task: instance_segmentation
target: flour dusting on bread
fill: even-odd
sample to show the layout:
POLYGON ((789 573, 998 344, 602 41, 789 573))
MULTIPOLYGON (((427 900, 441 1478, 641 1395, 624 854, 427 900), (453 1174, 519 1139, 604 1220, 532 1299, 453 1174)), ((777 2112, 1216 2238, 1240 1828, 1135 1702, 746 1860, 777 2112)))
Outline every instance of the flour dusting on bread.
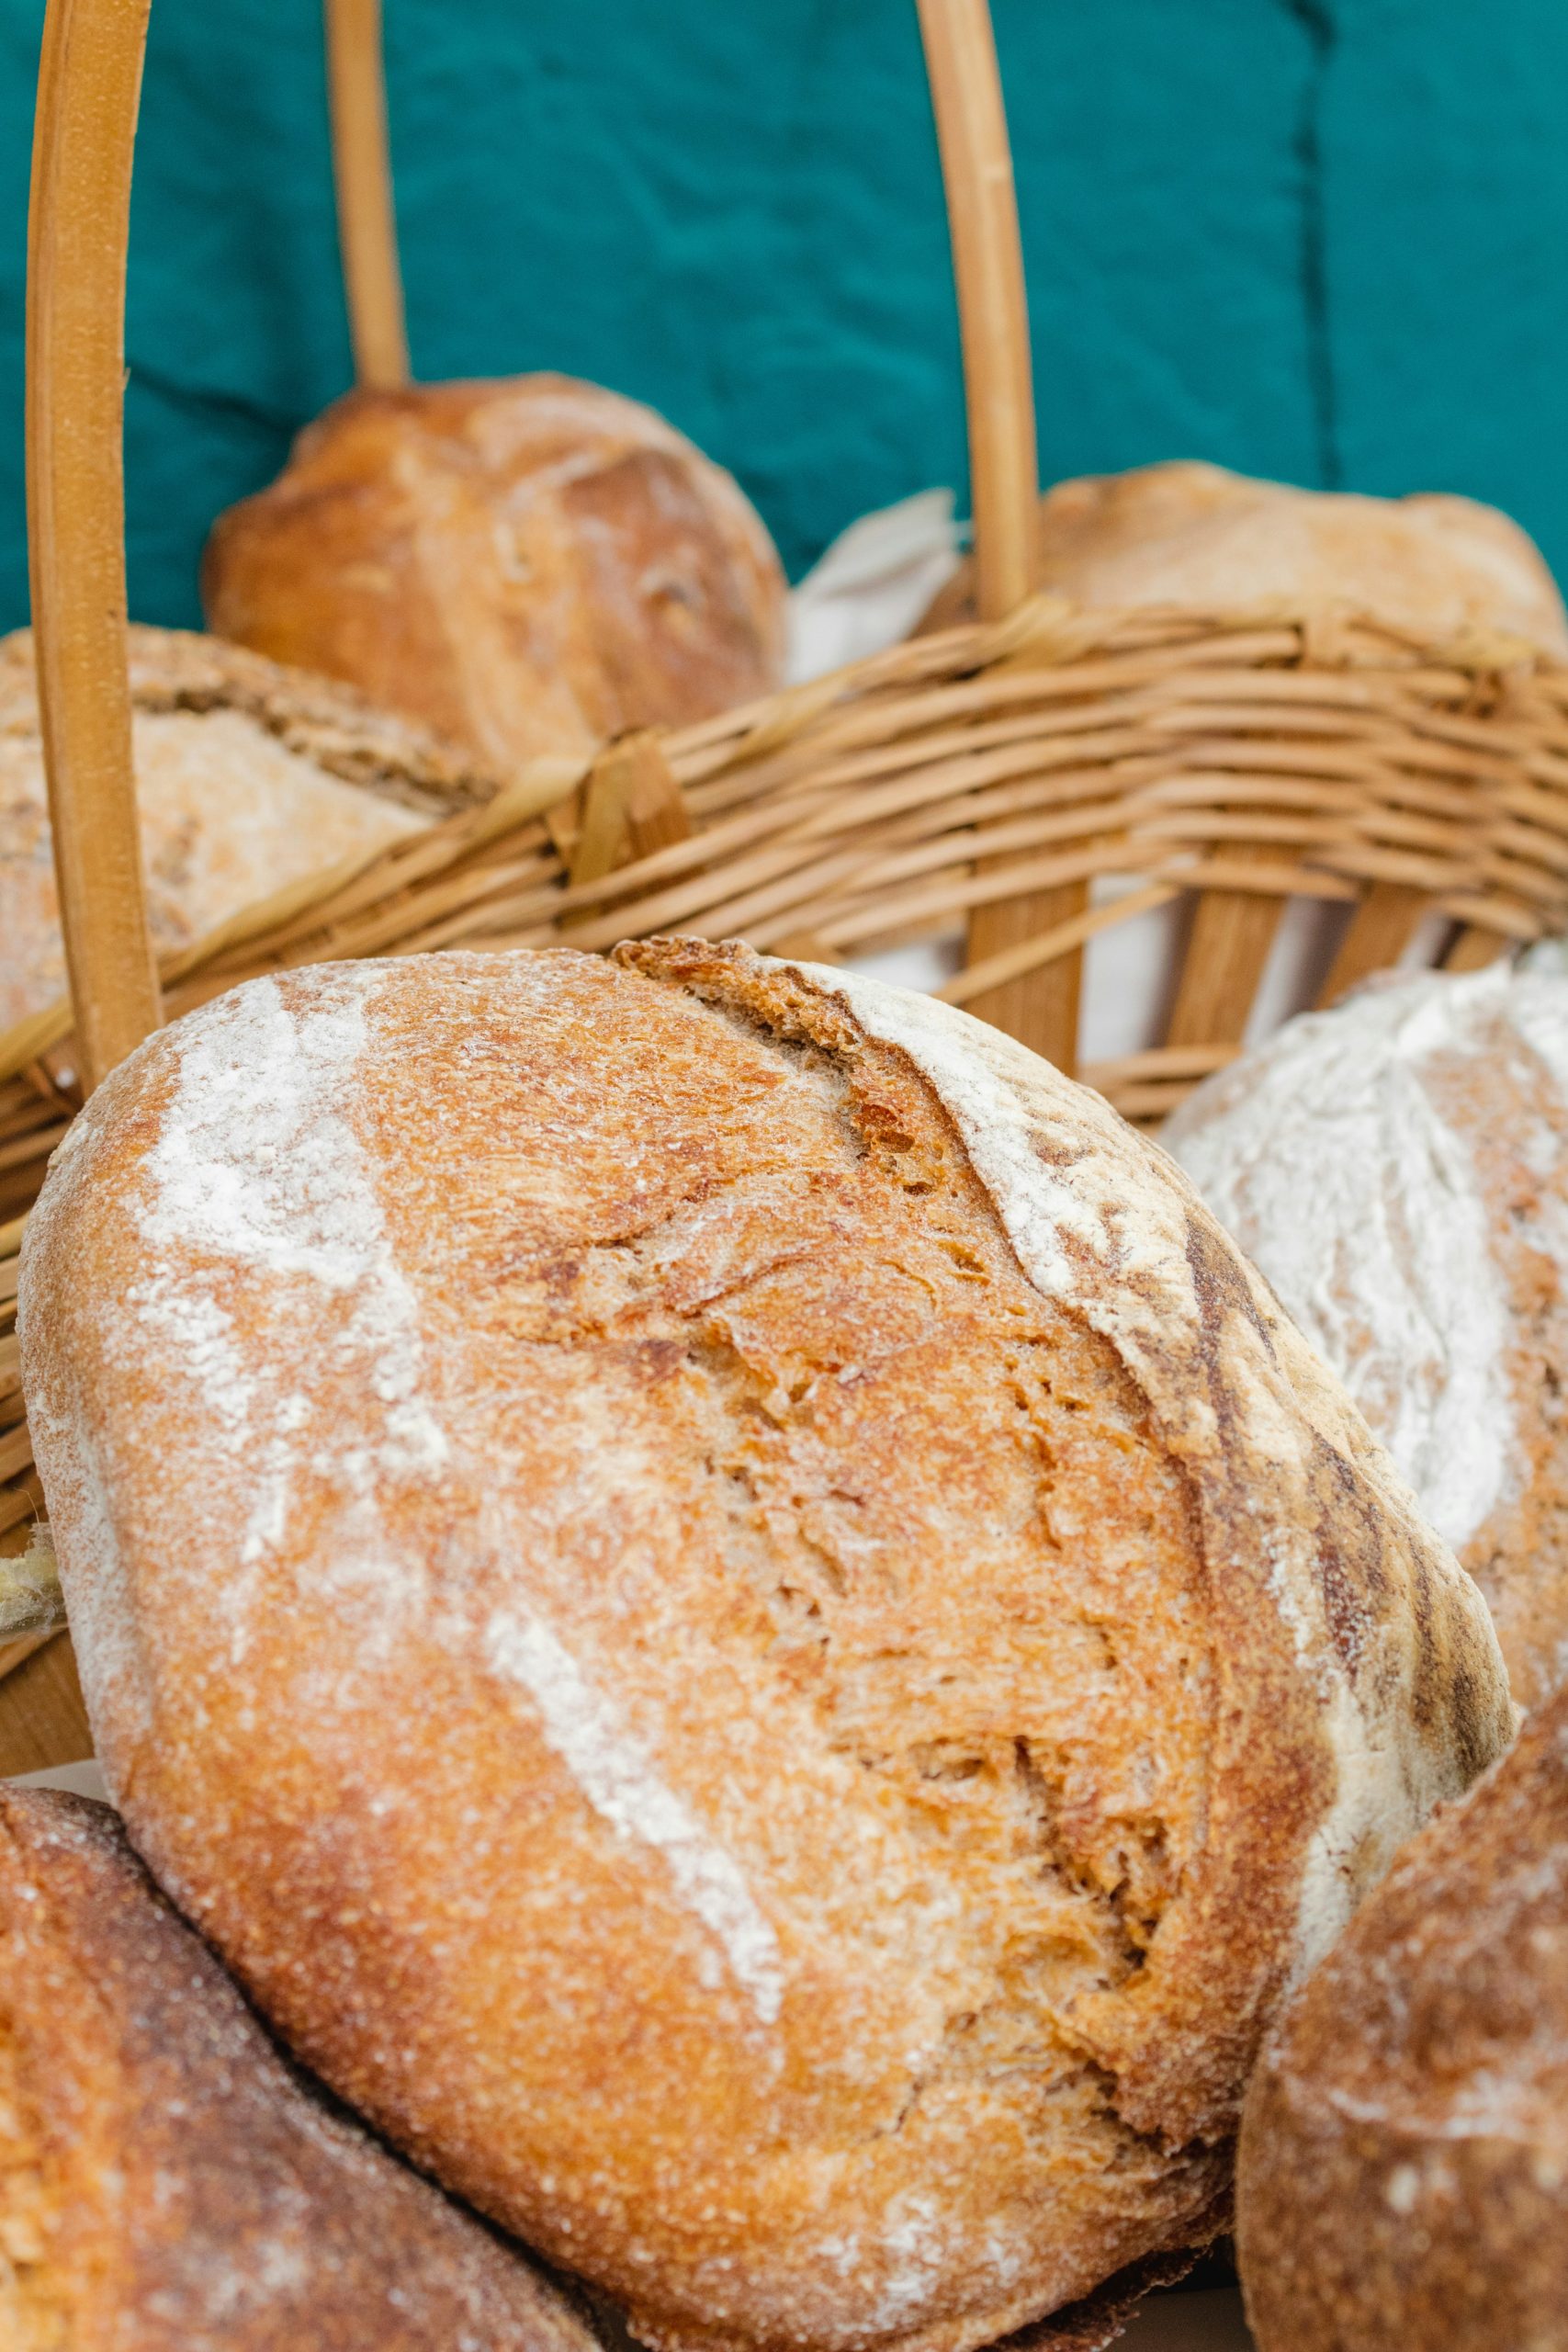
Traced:
POLYGON ((149 1160, 137 1219, 151 1252, 150 1272, 128 1301, 178 1344, 191 1378, 228 1427, 234 1450, 263 1467, 239 1555, 247 1568, 284 1540, 294 1461, 317 1444, 307 1403, 297 1389, 247 1367, 218 1292, 231 1261, 254 1262, 281 1283, 300 1279, 351 1305, 335 1333, 338 1356, 351 1358, 382 1414, 374 1445, 351 1466, 367 1510, 378 1474, 410 1476, 436 1470, 449 1458, 449 1440, 423 1396, 419 1306, 391 1250, 367 1154, 340 1109, 367 1043, 365 996, 375 984, 374 969, 345 966, 325 1001, 296 1014, 267 978, 206 1009, 180 1031, 179 1080, 149 1160), (193 1250, 210 1262, 206 1282, 170 1279, 169 1249, 193 1250))
POLYGON ((1481 1583, 1496 1613, 1517 1697, 1531 1705, 1568 1670, 1568 978, 1496 966, 1476 974, 1391 977, 1328 1012, 1302 1018, 1198 1091, 1169 1123, 1166 1139, 1209 1203, 1364 1411, 1434 1523, 1481 1583))
POLYGON ((641 1745, 629 1736, 603 1696, 589 1687, 574 1657, 542 1622, 498 1611, 486 1626, 485 1652, 495 1668, 528 1690, 540 1712, 546 1736, 569 1766, 591 1804, 622 1836, 645 1841, 665 1857, 681 1894, 718 1941, 738 1981, 746 1988, 764 2025, 777 2019, 783 1993, 777 1941, 733 1858, 704 1827, 688 1804, 660 1779, 641 1745))
POLYGON ((971 2352, 1218 2228, 1241 2086, 1283 1986, 1436 1796, 1461 1789, 1512 1725, 1485 1614, 1372 1441, 1176 1170, 1089 1096, 962 1014, 733 949, 671 940, 588 955, 450 956, 278 974, 164 1032, 97 1091, 34 1220, 24 1264, 24 1353, 66 1593, 85 1647, 137 1645, 139 1687, 85 1657, 96 1736, 140 1847, 300 2054, 427 2169, 628 2307, 654 2352, 971 2352), (85 1487, 92 1462, 116 1536, 107 1573, 85 1487), (416 1411, 446 1441, 443 1455, 400 1434, 416 1411))

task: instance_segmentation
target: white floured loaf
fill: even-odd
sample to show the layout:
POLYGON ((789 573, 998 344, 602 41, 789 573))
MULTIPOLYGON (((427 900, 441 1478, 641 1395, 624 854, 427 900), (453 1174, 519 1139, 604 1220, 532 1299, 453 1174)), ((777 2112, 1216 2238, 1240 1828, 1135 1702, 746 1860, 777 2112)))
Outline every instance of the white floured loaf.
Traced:
POLYGON ((1330 1012, 1302 1018, 1199 1090, 1168 1125, 1164 1139, 1390 1448, 1428 1516, 1479 1581, 1494 1611, 1517 1699, 1529 1708, 1568 1674, 1568 978, 1498 966, 1473 976, 1419 975, 1374 985, 1330 1012))
MULTIPOLYGON (((968 1015, 865 979, 671 940, 587 955, 449 956, 301 970, 248 984, 153 1038, 100 1089, 56 1159, 24 1252, 20 1326, 35 1437, 100 1757, 139 1849, 298 2051, 419 2163, 626 2305, 653 2346, 967 2349, 1082 2300, 1221 2227, 1241 2086, 1282 1989, 1326 1947, 1411 1828, 1501 1748, 1514 1720, 1487 1613, 1357 1415, 1174 1168, 1090 1094, 968 1015)), ((1076 2346, 1116 2331, 1077 2314, 1076 2346)))

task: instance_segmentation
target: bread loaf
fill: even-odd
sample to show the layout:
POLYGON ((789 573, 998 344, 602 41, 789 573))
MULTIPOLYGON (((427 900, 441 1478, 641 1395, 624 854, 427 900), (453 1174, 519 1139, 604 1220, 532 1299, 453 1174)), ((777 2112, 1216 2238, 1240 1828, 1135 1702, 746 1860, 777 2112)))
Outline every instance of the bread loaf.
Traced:
MULTIPOLYGON (((1463 497, 1425 493, 1395 499, 1303 490, 1241 476, 1209 464, 1182 461, 1059 482, 1043 496, 1039 512, 1038 584, 1087 607, 1111 609, 1167 605, 1220 613, 1258 602, 1280 602, 1295 610, 1336 605, 1382 619, 1432 642, 1476 633, 1515 635, 1561 658, 1568 658, 1568 616, 1551 572, 1527 533, 1499 511, 1463 497)), ((966 566, 937 598, 923 627, 945 627, 973 616, 973 570, 966 566)))
POLYGON ((1262 2352, 1560 2352, 1568 2340, 1568 1691, 1561 1691, 1527 1723, 1516 1748, 1461 1806, 1445 1810, 1409 1847, 1293 2006, 1256 2075, 1247 2098, 1238 2171, 1239 2253, 1249 2317, 1262 2352))
POLYGON ((1473 976, 1415 975, 1375 984, 1328 1012, 1303 1017, 1200 1088, 1168 1125, 1164 1140, 1387 1443, 1430 1519, 1483 1588, 1497 1624, 1516 1697, 1528 1708, 1568 1675, 1568 978, 1495 967, 1473 976))
POLYGON ((983 1023, 871 980, 679 940, 622 947, 612 963, 564 951, 316 967, 248 984, 155 1036, 98 1091, 57 1157, 24 1245, 20 1328, 33 1430, 99 1754, 141 1851, 297 2050, 423 2166, 626 2303, 654 2346, 916 2346, 967 2352, 1219 2227, 1241 2088, 1272 2008, 1438 1797, 1456 1793, 1506 1739, 1513 1717, 1487 1614, 1354 1412, 1174 1169, 1101 1103, 983 1023))
POLYGON ((288 2068, 210 1954, 154 1891, 107 1807, 59 1793, 0 1786, 0 2344, 11 2352, 592 2352, 594 2336, 540 2273, 339 2116, 288 2068))
POLYGON ((348 393, 302 433, 280 478, 218 519, 204 560, 203 592, 210 627, 276 658, 320 668, 457 738, 503 775, 536 754, 577 755, 629 727, 694 720, 769 691, 783 682, 785 616, 784 574, 763 525, 734 481, 650 410, 596 387, 553 374, 348 393))
MULTIPOLYGON (((183 632, 133 627, 129 641, 136 773, 151 926, 158 948, 178 949, 254 902, 314 872, 388 844, 438 816, 492 792, 494 783, 423 730, 376 710, 341 688, 217 640, 183 632)), ((0 1031, 66 993, 30 632, 0 639, 0 1031)))

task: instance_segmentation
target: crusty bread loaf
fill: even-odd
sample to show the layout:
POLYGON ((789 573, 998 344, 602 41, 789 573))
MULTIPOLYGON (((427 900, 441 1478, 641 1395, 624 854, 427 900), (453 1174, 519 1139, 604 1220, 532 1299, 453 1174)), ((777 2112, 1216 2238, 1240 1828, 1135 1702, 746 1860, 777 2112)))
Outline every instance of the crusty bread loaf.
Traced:
POLYGON ((1498 966, 1473 976, 1415 975, 1379 982, 1327 1012, 1303 1017, 1199 1089, 1167 1125, 1164 1140, 1387 1443, 1427 1513, 1481 1585, 1495 1619, 1517 1699, 1529 1708, 1568 1676, 1568 978, 1498 966))
POLYGON ((784 578, 763 525, 734 481, 649 409, 592 385, 543 373, 515 379, 351 392, 304 430, 277 481, 219 517, 204 561, 203 594, 211 627, 278 659, 319 667, 466 741, 504 775, 536 754, 579 754, 628 727, 694 720, 769 691, 783 681, 784 578))
POLYGON ((1248 2092, 1238 2172, 1239 2252, 1249 2315, 1262 2352, 1559 2352, 1568 2344, 1568 1690, 1528 1719, 1516 1748, 1461 1806, 1447 1809, 1410 1845, 1289 2012, 1248 2092))
MULTIPOLYGON (((313 872, 382 845, 495 789, 467 757, 327 680, 286 669, 237 647, 189 633, 134 627, 129 634, 135 761, 152 938, 163 950, 182 947, 245 906, 313 872)), ((30 632, 0 639, 0 1031, 66 991, 30 632)))
MULTIPOLYGON (((1039 584, 1087 607, 1109 609, 1164 605, 1223 612, 1260 601, 1349 607, 1438 641, 1476 632, 1516 636, 1568 659, 1568 616, 1551 572, 1527 533, 1498 510, 1462 497, 1425 493, 1396 499, 1314 492, 1247 478, 1205 463, 1180 461, 1056 483, 1042 500, 1039 520, 1039 584)), ((922 627, 946 627, 973 616, 973 574, 966 566, 938 597, 922 627)))
POLYGON ((1498 1751, 1513 1718, 1487 1614, 1353 1412, 1172 1166, 1090 1094, 969 1016, 865 978, 668 941, 597 958, 563 952, 316 967, 247 985, 159 1035, 100 1088, 56 1159, 24 1247, 20 1326, 33 1428, 100 1757, 142 1851, 287 2036, 337 2089, 446 2181, 630 2304, 635 2330, 656 2346, 973 2347, 1216 2227, 1241 2087, 1271 2007, 1427 1810, 1498 1751))
POLYGON ((286 2064, 215 1960, 153 1889, 107 1807, 55 1792, 0 1787, 0 2343, 10 2352, 593 2352, 593 2335, 534 2267, 340 2117, 286 2064))

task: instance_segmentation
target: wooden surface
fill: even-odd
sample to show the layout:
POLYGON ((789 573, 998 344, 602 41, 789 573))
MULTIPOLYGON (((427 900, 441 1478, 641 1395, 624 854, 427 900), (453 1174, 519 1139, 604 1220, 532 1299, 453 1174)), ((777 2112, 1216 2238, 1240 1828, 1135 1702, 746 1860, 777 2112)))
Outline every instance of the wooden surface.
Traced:
MULTIPOLYGON (((964 349, 978 609, 981 619, 1002 620, 1026 598, 1033 586, 1038 472, 1026 298, 1010 153, 991 23, 986 0, 919 0, 919 14, 942 156, 964 349)), ((1069 1070, 1076 1067, 1082 958, 1077 949, 971 997, 968 1008, 1069 1070)), ((1032 895, 975 909, 968 921, 966 956, 971 965, 1017 957, 1032 940, 1077 922, 1088 906, 1088 885, 1075 880, 1032 895)), ((992 860, 980 859, 981 874, 995 870, 992 860)))
POLYGON ((1353 916, 1320 992, 1319 1003, 1329 1006, 1372 972, 1394 967, 1416 928, 1432 909, 1429 893, 1397 882, 1382 881, 1373 883, 1353 916))
POLYGON ((1206 891, 1195 904, 1166 1038, 1168 1046, 1241 1042, 1283 910, 1282 902, 1267 895, 1233 891, 1206 891))
POLYGON ((324 0, 333 153, 341 254, 356 378, 361 385, 392 390, 409 382, 410 368, 390 164, 383 62, 380 0, 324 0))
POLYGON ((40 64, 30 210, 27 356, 27 432, 30 571, 44 747, 62 913, 83 1074, 93 1084, 158 1024, 159 1001, 146 927, 138 822, 131 773, 130 705, 126 673, 121 424, 125 259, 132 150, 149 0, 49 0, 40 64))
POLYGON ((92 1741, 69 1634, 61 1633, 45 1643, 0 1680, 0 1778, 78 1761, 93 1754, 92 1741))
POLYGON ((1495 961, 1514 944, 1512 941, 1494 932, 1475 926, 1462 926, 1443 959, 1443 968, 1452 972, 1466 972, 1481 969, 1495 961))

